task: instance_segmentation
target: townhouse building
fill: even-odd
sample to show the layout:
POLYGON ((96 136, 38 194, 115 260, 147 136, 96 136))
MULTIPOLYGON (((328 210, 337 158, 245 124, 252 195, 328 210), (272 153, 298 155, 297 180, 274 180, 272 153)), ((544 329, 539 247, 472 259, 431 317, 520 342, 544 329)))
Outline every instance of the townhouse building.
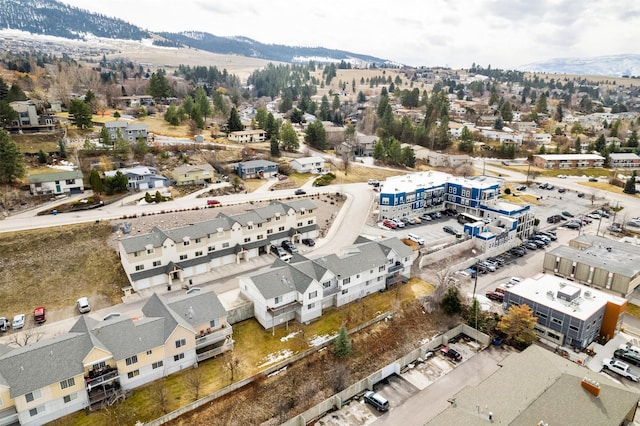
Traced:
POLYGON ((277 260, 270 269, 239 278, 240 292, 253 302, 254 316, 265 329, 291 321, 306 322, 321 317, 324 310, 353 302, 373 293, 399 285, 409 276, 414 257, 413 252, 396 237, 374 241, 360 236, 352 246, 343 248, 340 254, 333 254, 314 259, 310 259, 298 254, 294 255, 289 263, 277 260))
POLYGON ((295 244, 303 238, 313 238, 317 237, 316 206, 307 198, 284 203, 274 200, 267 206, 258 208, 252 211, 230 216, 220 213, 213 219, 163 231, 156 227, 149 233, 121 239, 119 243, 120 261, 135 291, 160 285, 171 287, 174 283, 184 283, 188 278, 209 272, 213 268, 223 265, 242 262, 261 255, 268 255, 270 244, 279 244, 286 239, 291 239, 295 244))
POLYGON ((27 176, 31 195, 45 195, 47 194, 58 195, 71 193, 72 194, 80 193, 84 190, 83 177, 82 171, 78 170, 60 171, 49 173, 44 173, 31 175, 27 176))
POLYGON ((543 155, 533 155, 533 165, 537 167, 548 169, 590 168, 599 168, 603 167, 605 158, 596 154, 547 154, 543 155))
POLYGON ((232 348, 231 327, 227 322, 227 314, 214 292, 203 292, 167 299, 154 294, 143 307, 144 317, 135 319, 117 314, 109 315, 99 321, 87 315, 80 317, 68 332, 30 345, 16 348, 0 346, 0 425, 41 425, 80 410, 99 408, 103 404, 109 405, 124 396, 124 392, 195 365, 201 360, 220 354, 232 348), (208 325, 209 330, 194 328, 193 323, 198 327, 208 325), (199 356, 198 347, 208 349, 199 356), (190 312, 184 312, 186 305, 192 308, 190 312))
POLYGON ((615 169, 640 169, 640 156, 634 153, 609 153, 610 168, 615 169))
POLYGON ((585 348, 599 336, 608 339, 612 338, 621 321, 621 315, 624 311, 627 301, 623 298, 614 296, 598 290, 548 274, 541 274, 534 278, 530 278, 505 290, 504 302, 509 306, 525 304, 530 307, 537 319, 535 330, 539 336, 556 344, 569 346, 580 350, 585 348))

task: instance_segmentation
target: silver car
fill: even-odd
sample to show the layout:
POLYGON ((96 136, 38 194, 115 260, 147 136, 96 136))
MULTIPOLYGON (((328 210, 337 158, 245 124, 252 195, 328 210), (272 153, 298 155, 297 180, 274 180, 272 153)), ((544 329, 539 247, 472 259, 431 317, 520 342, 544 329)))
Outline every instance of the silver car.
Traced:
POLYGON ((79 312, 82 313, 86 313, 90 311, 91 309, 88 298, 86 297, 82 297, 78 299, 76 304, 79 312))

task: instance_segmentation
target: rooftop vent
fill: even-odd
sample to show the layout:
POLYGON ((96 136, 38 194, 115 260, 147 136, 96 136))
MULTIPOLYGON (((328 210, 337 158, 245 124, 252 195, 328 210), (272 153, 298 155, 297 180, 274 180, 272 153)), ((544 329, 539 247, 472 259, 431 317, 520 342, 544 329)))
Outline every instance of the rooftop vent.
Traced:
POLYGON ((587 290, 584 293, 585 298, 591 298, 592 294, 591 291, 587 290))
POLYGON ((585 377, 581 382, 581 386, 587 390, 589 392, 596 397, 598 397, 600 393, 600 385, 599 383, 589 379, 585 377))

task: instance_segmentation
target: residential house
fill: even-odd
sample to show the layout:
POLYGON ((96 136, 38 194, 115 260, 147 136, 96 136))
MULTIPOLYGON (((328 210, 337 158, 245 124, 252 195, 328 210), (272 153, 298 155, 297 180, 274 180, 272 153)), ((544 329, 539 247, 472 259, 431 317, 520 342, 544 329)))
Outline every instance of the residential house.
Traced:
POLYGON ((130 168, 124 168, 116 170, 103 172, 105 177, 114 177, 118 171, 126 176, 128 180, 128 188, 131 190, 142 191, 152 189, 163 188, 170 185, 169 179, 162 175, 157 174, 157 169, 152 167, 142 166, 141 165, 130 168))
POLYGON ((112 141, 117 140, 118 130, 122 137, 129 142, 132 143, 136 142, 139 138, 143 138, 146 142, 148 134, 148 126, 144 123, 131 123, 121 120, 112 121, 106 122, 104 126, 108 131, 112 141))
POLYGON ((32 100, 27 100, 25 101, 14 101, 9 103, 9 106, 18 114, 18 118, 11 123, 7 128, 10 131, 26 132, 33 131, 53 131, 55 128, 55 122, 53 116, 46 114, 38 115, 37 106, 32 100))
POLYGON ((433 167, 440 167, 455 168, 461 165, 473 162, 468 155, 463 154, 459 155, 442 153, 442 152, 428 150, 426 153, 426 159, 428 164, 433 167))
POLYGON ((278 164, 267 160, 252 160, 249 161, 237 163, 235 167, 236 174, 242 179, 259 178, 268 178, 276 176, 278 173, 278 164))
POLYGON ((358 134, 356 137, 355 141, 345 141, 336 146, 336 152, 339 156, 350 155, 358 157, 372 156, 375 144, 378 140, 378 136, 374 136, 358 134))
POLYGON ((640 248, 635 245, 587 234, 583 234, 570 241, 569 246, 559 246, 545 253, 543 267, 544 271, 588 286, 625 297, 632 293, 640 283, 640 248))
POLYGON ((83 175, 80 170, 74 170, 72 171, 61 171, 49 173, 36 174, 32 174, 28 176, 30 191, 31 195, 48 195, 46 194, 58 195, 71 193, 72 194, 80 193, 84 190, 83 175))
POLYGON ((373 241, 360 236, 352 246, 344 248, 340 255, 332 254, 312 260, 297 254, 287 263, 277 259, 270 269, 239 278, 240 292, 253 302, 255 317, 264 328, 274 327, 289 321, 307 322, 320 317, 325 309, 335 306, 340 306, 363 298, 370 294, 400 285, 409 274, 411 265, 414 259, 412 251, 397 238, 392 238, 373 241))
POLYGON ((533 138, 534 142, 538 145, 546 145, 550 144, 552 139, 552 135, 547 133, 535 133, 534 135, 533 133, 533 138))
POLYGON ((236 263, 262 255, 269 255, 269 245, 279 244, 286 238, 298 243, 302 238, 317 237, 316 207, 309 199, 301 199, 285 203, 274 201, 267 206, 258 208, 252 211, 230 216, 220 213, 214 219, 195 223, 184 227, 162 230, 156 227, 150 233, 124 238, 119 241, 120 258, 124 269, 135 291, 160 285, 170 286, 174 283, 184 283, 187 278, 206 273, 219 266, 236 263))
POLYGON ((528 305, 537 319, 535 330, 540 337, 550 341, 555 345, 568 346, 581 350, 587 347, 598 337, 610 340, 620 326, 627 301, 624 299, 587 286, 568 281, 563 278, 548 274, 540 274, 536 277, 528 279, 504 290, 504 302, 509 306, 528 305))
POLYGON ((634 153, 609 153, 610 163, 610 168, 615 169, 640 169, 640 156, 634 153))
POLYGON ((176 186, 185 185, 190 185, 210 183, 212 182, 215 176, 215 172, 212 166, 207 163, 203 163, 203 164, 187 165, 180 166, 174 169, 171 174, 176 186))
POLYGON ((324 159, 321 157, 314 156, 316 157, 307 157, 299 158, 295 159, 290 162, 290 167, 294 170, 299 173, 320 173, 325 168, 324 159))
POLYGON ((261 129, 253 129, 255 130, 250 130, 236 131, 230 132, 228 136, 229 141, 239 143, 247 143, 262 142, 266 141, 266 131, 261 129))
POLYGON ((590 168, 598 168, 603 167, 605 158, 599 155, 593 154, 550 154, 546 155, 533 155, 533 165, 537 167, 548 169, 590 168))

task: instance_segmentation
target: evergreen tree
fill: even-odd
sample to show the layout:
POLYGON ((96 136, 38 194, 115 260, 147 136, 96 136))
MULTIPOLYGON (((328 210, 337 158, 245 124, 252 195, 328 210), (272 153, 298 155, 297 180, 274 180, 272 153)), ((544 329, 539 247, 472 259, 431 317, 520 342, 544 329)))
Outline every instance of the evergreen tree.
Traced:
POLYGON ((89 178, 89 182, 94 193, 99 194, 103 193, 103 187, 99 172, 96 170, 92 170, 89 178))
POLYGON ((69 110, 69 116, 71 121, 76 127, 80 129, 84 129, 92 127, 92 116, 91 111, 89 107, 86 103, 79 99, 72 99, 70 103, 69 110))
POLYGON ((18 121, 18 113, 10 106, 8 101, 4 100, 0 100, 0 126, 8 127, 12 125, 14 121, 18 121))
POLYGON ((308 125, 305 134, 305 142, 315 148, 322 150, 326 149, 327 139, 326 132, 323 125, 320 121, 316 120, 308 125))
POLYGON ((3 79, 4 78, 0 77, 0 100, 8 101, 8 93, 9 89, 6 83, 3 79))
POLYGON ((339 333, 334 343, 334 354, 340 358, 344 358, 348 356, 351 352, 352 348, 350 340, 346 329, 343 324, 340 328, 339 333))
POLYGON ((158 72, 152 74, 149 80, 148 89, 148 94, 157 100, 158 99, 169 97, 172 95, 172 91, 168 81, 163 70, 158 70, 158 72))
POLYGON ((199 111, 205 122, 212 112, 211 104, 207 95, 204 89, 200 86, 196 89, 195 96, 195 102, 198 107, 199 111))
POLYGON ((47 162, 48 156, 41 148, 38 153, 38 163, 41 164, 46 164, 47 162))
POLYGON ((61 158, 67 158, 66 146, 63 140, 59 138, 58 143, 58 153, 61 158))
POLYGON ((181 123, 180 122, 178 115, 178 109, 175 104, 171 102, 164 115, 164 120, 166 121, 173 126, 177 126, 181 123))
POLYGON ((24 101, 28 99, 26 95, 22 89, 18 85, 14 83, 15 84, 12 84, 8 92, 7 101, 9 102, 20 101, 24 101))
POLYGON ((231 108, 231 110, 229 118, 227 124, 228 130, 229 132, 238 131, 244 130, 244 126, 241 121, 237 110, 235 106, 231 108))
POLYGON ((270 152, 271 156, 277 158, 281 156, 278 140, 274 137, 272 137, 270 141, 270 152))
POLYGON ((384 160, 385 158, 385 150, 383 144, 381 140, 379 140, 375 143, 372 155, 374 159, 379 160, 384 160))
POLYGON ((292 152, 296 151, 299 147, 299 143, 298 136, 291 122, 287 120, 283 125, 280 133, 280 137, 282 145, 283 150, 292 152))
POLYGON ((636 186, 635 177, 631 176, 626 182, 624 187, 623 192, 627 194, 635 194, 636 192, 636 186))
POLYGON ((0 128, 0 183, 12 183, 17 179, 25 176, 25 170, 24 156, 20 151, 18 146, 14 141, 10 139, 9 134, 0 128))
POLYGON ((627 141, 627 147, 638 147, 638 137, 637 130, 634 129, 629 137, 627 141))
POLYGON ((133 149, 134 153, 137 157, 141 159, 142 158, 147 154, 149 150, 146 139, 144 136, 140 135, 137 139, 133 149))
POLYGON ((595 145, 595 150, 599 152, 601 152, 605 149, 606 145, 606 139, 604 135, 605 134, 600 134, 596 140, 595 145))
POLYGON ((458 290, 454 287, 450 287, 447 291, 441 303, 443 310, 449 315, 459 314, 462 310, 462 304, 459 297, 458 290))
POLYGON ((405 146, 402 150, 401 159, 401 163, 405 166, 411 168, 415 167, 415 154, 412 148, 408 146, 405 146))
POLYGON ((461 138, 458 147, 460 151, 468 153, 473 153, 474 146, 473 143, 473 136, 471 131, 465 126, 464 126, 461 133, 461 138))
POLYGON ((102 145, 106 147, 111 147, 113 143, 111 136, 108 130, 104 125, 101 129, 99 136, 99 140, 102 145))

